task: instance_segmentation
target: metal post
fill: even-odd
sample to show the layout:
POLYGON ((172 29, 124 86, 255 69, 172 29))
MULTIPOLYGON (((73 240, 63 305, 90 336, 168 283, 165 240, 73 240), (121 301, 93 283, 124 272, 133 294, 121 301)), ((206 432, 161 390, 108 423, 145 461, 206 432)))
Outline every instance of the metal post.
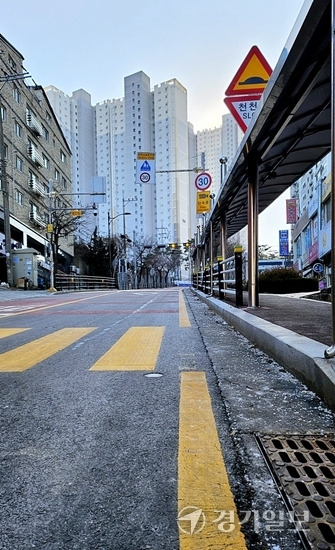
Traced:
POLYGON ((6 172, 5 147, 4 146, 3 127, 2 120, 2 104, 0 100, 0 172, 3 196, 4 231, 5 237, 6 268, 7 278, 7 282, 9 286, 13 286, 12 260, 11 239, 10 218, 9 199, 9 195, 8 182, 6 172))
POLYGON ((136 236, 136 233, 134 229, 133 231, 133 250, 134 268, 134 287, 136 290, 138 286, 137 275, 137 262, 136 255, 137 253, 135 240, 136 236))
POLYGON ((332 315, 332 346, 325 350, 324 353, 325 358, 331 358, 335 356, 335 262, 335 199, 335 130, 335 123, 334 119, 335 113, 335 91, 334 87, 335 75, 335 0, 332 0, 331 21, 331 195, 332 199, 331 202, 332 206, 331 221, 331 293, 332 315))
POLYGON ((223 262, 226 258, 226 252, 227 232, 227 226, 226 213, 225 210, 221 216, 221 223, 220 227, 221 231, 221 253, 223 262))
POLYGON ((126 233, 125 216, 125 200, 123 197, 122 202, 122 208, 123 222, 123 226, 124 244, 123 248, 124 254, 125 259, 126 257, 126 233))
POLYGON ((110 213, 108 210, 108 247, 109 265, 109 273, 110 277, 112 275, 111 268, 111 237, 110 226, 111 222, 110 213))
POLYGON ((210 222, 210 295, 214 294, 213 293, 213 268, 214 264, 213 249, 213 228, 212 219, 210 222))
POLYGON ((236 297, 236 307, 243 306, 243 295, 242 272, 242 247, 237 245, 234 249, 235 263, 236 297))
POLYGON ((259 307, 258 281, 258 166, 255 158, 250 161, 248 169, 248 303, 249 307, 259 307))
POLYGON ((49 225, 51 226, 50 239, 50 290, 53 291, 55 287, 55 283, 54 262, 54 250, 53 235, 54 231, 53 224, 53 216, 52 218, 53 210, 52 200, 53 196, 53 180, 49 180, 49 225))

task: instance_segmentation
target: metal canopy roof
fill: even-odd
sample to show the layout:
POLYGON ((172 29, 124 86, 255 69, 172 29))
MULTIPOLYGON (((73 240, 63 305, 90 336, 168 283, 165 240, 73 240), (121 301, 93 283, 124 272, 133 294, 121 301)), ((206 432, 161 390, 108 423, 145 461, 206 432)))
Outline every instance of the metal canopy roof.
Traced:
POLYGON ((239 148, 235 161, 218 194, 211 216, 213 223, 217 222, 225 210, 227 219, 227 236, 231 236, 247 225, 248 219, 248 172, 250 165, 257 161, 259 172, 259 213, 266 208, 300 177, 311 168, 331 150, 331 0, 308 0, 302 9, 306 12, 300 27, 294 33, 292 45, 285 48, 264 92, 261 106, 259 106, 239 148))

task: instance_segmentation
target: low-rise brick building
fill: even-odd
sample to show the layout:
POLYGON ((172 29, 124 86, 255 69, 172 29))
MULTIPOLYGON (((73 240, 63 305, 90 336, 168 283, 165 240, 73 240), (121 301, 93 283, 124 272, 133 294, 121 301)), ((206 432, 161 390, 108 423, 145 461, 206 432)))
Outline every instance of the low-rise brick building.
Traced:
MULTIPOLYGON (((51 235, 48 231, 52 208, 59 207, 71 207, 71 151, 63 134, 46 95, 42 87, 36 84, 23 66, 24 57, 0 34, 0 96, 3 143, 3 171, 0 183, 0 272, 1 281, 8 280, 8 264, 6 270, 6 257, 5 248, 6 225, 10 219, 11 248, 32 248, 38 252, 41 269, 41 277, 47 286, 51 235), (8 192, 7 206, 3 196, 8 192)), ((58 263, 66 270, 73 258, 73 236, 61 238, 58 263)), ((17 281, 12 281, 15 287, 17 281)))

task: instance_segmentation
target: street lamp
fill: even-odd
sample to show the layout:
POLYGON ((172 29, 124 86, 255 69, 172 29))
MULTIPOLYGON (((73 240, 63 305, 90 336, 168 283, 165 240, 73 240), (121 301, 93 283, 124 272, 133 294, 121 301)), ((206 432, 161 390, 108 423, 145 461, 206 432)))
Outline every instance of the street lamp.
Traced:
POLYGON ((124 258, 126 258, 126 235, 125 216, 125 205, 129 203, 129 202, 133 202, 137 201, 137 197, 125 199, 123 195, 122 202, 122 211, 123 209, 122 215, 124 216, 123 219, 123 225, 124 243, 123 250, 124 254, 124 258))
POLYGON ((223 181, 226 176, 227 169, 228 157, 226 156, 221 156, 219 160, 221 166, 220 167, 220 181, 221 187, 223 182, 223 181))

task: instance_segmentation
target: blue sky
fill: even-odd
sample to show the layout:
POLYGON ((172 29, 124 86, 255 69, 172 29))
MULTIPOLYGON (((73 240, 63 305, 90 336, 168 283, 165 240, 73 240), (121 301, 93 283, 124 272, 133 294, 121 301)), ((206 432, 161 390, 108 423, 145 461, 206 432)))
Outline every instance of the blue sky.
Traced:
POLYGON ((18 0, 10 7, 7 0, 0 0, 1 12, 1 33, 25 58, 25 66, 37 83, 43 86, 54 85, 69 95, 81 87, 91 94, 93 104, 104 100, 123 97, 123 77, 142 70, 151 78, 151 87, 172 78, 177 78, 188 90, 188 116, 196 131, 221 125, 221 115, 228 112, 223 102, 224 92, 252 45, 257 45, 273 69, 274 69, 305 0, 190 0, 147 0, 143 2, 132 0, 54 0, 50 2, 39 0, 18 0))

